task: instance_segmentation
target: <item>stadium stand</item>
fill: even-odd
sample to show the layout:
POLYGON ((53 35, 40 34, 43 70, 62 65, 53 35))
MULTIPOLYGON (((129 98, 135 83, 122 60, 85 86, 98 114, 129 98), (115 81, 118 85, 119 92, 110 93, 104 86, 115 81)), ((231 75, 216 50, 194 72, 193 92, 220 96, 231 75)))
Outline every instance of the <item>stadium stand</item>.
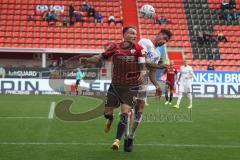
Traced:
MULTIPOLYGON (((172 41, 168 43, 169 49, 184 51, 184 57, 188 59, 191 65, 195 66, 195 69, 205 69, 210 59, 213 60, 217 70, 237 70, 240 66, 240 31, 239 20, 226 21, 226 20, 219 18, 221 4, 221 0, 137 0, 137 8, 139 8, 144 4, 150 4, 155 8, 156 12, 159 16, 163 16, 171 23, 163 24, 157 24, 151 19, 147 19, 139 18, 138 25, 142 37, 147 37, 152 36, 159 31, 160 28, 166 28, 172 30, 174 34, 172 41), (215 36, 221 29, 228 40, 227 42, 217 42, 213 41, 209 43, 199 44, 196 34, 200 31, 209 33, 215 36)), ((33 15, 36 10, 36 6, 40 4, 45 5, 64 5, 64 15, 68 15, 68 5, 74 4, 78 10, 84 1, 70 0, 72 1, 62 0, 53 1, 47 0, 24 0, 20 1, 16 0, 6 0, 0 2, 0 47, 5 48, 39 48, 82 49, 102 49, 107 42, 112 41, 119 41, 122 39, 121 35, 122 23, 113 24, 115 23, 107 24, 109 15, 114 15, 116 19, 128 20, 123 17, 123 0, 118 1, 114 0, 104 0, 98 1, 90 0, 89 2, 96 10, 101 12, 104 18, 104 23, 94 23, 93 17, 84 16, 84 22, 77 22, 72 26, 62 26, 62 22, 58 21, 55 25, 50 25, 42 19, 42 13, 37 12, 33 20, 29 20, 29 15, 33 15)), ((240 7, 240 2, 236 0, 236 12, 239 13, 240 7)), ((19 59, 21 59, 21 55, 18 53, 19 59)), ((175 56, 178 58, 184 58, 180 56, 175 56)))
MULTIPOLYGON (((222 13, 221 8, 220 10, 221 1, 217 0, 203 0, 199 1, 195 0, 185 0, 183 1, 185 9, 186 17, 187 18, 190 36, 193 52, 193 59, 201 59, 204 61, 200 61, 199 67, 205 67, 208 62, 202 59, 213 60, 217 60, 221 59, 221 61, 216 61, 216 65, 217 65, 216 69, 219 70, 223 69, 224 70, 234 70, 237 68, 234 66, 240 59, 232 59, 226 58, 228 54, 238 53, 239 47, 238 40, 239 34, 233 34, 233 32, 239 30, 239 21, 237 20, 226 21, 226 20, 220 18, 220 14, 222 13), (197 32, 195 31, 200 31, 210 33, 215 37, 220 30, 222 30, 224 35, 228 38, 228 42, 211 41, 202 45, 197 42, 197 32), (212 6, 217 6, 215 8, 212 6)), ((195 64, 199 61, 193 61, 193 64, 195 64)))
POLYGON ((108 16, 112 14, 119 19, 121 18, 121 1, 114 1, 110 2, 106 1, 106 3, 97 1, 90 1, 90 5, 94 7, 98 11, 100 11, 103 15, 105 23, 102 25, 98 23, 95 24, 92 17, 84 17, 85 22, 76 22, 74 26, 61 26, 63 22, 59 21, 55 25, 51 26, 45 21, 43 21, 41 13, 36 13, 35 21, 28 21, 28 15, 32 15, 36 10, 36 6, 40 4, 45 5, 64 5, 65 9, 63 15, 68 15, 68 5, 74 2, 76 8, 80 8, 82 1, 39 1, 31 0, 32 1, 25 0, 21 1, 9 0, 6 1, 1 1, 0 21, 1 29, 0 47, 10 47, 45 48, 83 48, 87 49, 93 46, 98 49, 102 47, 107 42, 113 40, 121 40, 121 23, 113 24, 108 25, 107 20, 108 16))
MULTIPOLYGON (((168 43, 168 47, 180 48, 184 48, 184 56, 189 60, 191 65, 195 66, 195 69, 201 69, 205 70, 209 60, 215 60, 216 70, 234 70, 238 69, 239 65, 239 55, 240 47, 239 42, 240 38, 240 34, 239 32, 240 28, 239 24, 240 24, 239 20, 227 21, 219 18, 221 4, 221 0, 157 0, 159 1, 151 0, 138 0, 138 5, 139 9, 143 4, 150 3, 155 9, 157 14, 166 18, 172 22, 169 24, 155 24, 153 20, 140 18, 140 25, 139 23, 142 32, 142 36, 145 37, 152 36, 159 31, 160 28, 165 28, 173 30, 174 35, 172 41, 168 43), (206 43, 202 45, 198 43, 197 37, 197 33, 200 31, 208 33, 213 36, 216 36, 219 30, 222 30, 224 35, 228 38, 228 42, 221 42, 213 41, 206 43)), ((237 0, 236 7, 236 12, 239 13, 239 8, 240 4, 237 0)))

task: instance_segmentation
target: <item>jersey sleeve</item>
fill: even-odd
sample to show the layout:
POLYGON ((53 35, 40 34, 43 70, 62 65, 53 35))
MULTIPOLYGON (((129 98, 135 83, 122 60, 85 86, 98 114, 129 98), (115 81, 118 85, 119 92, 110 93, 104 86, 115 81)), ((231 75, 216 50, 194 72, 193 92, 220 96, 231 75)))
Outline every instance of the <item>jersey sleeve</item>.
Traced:
POLYGON ((114 55, 115 51, 116 47, 117 49, 117 44, 113 43, 111 43, 107 45, 105 50, 102 54, 102 57, 105 59, 107 59, 114 55))
POLYGON ((143 46, 144 51, 147 52, 147 44, 145 39, 141 39, 138 43, 142 48, 143 46))
POLYGON ((76 79, 78 79, 78 73, 79 75, 78 71, 75 76, 76 79))
POLYGON ((177 76, 179 77, 178 79, 179 81, 183 78, 181 77, 182 75, 182 69, 183 71, 182 65, 180 68, 177 76))
POLYGON ((81 74, 81 78, 85 77, 85 72, 80 72, 81 74))
POLYGON ((189 72, 192 77, 194 74, 192 67, 189 67, 189 72))

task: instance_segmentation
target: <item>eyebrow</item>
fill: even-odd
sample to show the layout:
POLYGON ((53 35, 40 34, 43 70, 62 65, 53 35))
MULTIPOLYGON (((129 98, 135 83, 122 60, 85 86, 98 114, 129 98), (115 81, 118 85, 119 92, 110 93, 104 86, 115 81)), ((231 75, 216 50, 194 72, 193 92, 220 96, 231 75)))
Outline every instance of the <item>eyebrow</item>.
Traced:
POLYGON ((137 34, 136 33, 135 31, 130 31, 132 30, 126 32, 131 33, 137 34))

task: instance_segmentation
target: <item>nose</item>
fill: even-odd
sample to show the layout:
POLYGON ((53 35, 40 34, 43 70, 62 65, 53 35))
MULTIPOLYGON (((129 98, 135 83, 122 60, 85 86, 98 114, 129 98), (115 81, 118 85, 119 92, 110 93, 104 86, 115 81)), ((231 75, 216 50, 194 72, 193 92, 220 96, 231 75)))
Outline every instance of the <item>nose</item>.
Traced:
POLYGON ((132 34, 132 37, 135 38, 136 38, 137 35, 136 34, 132 34))

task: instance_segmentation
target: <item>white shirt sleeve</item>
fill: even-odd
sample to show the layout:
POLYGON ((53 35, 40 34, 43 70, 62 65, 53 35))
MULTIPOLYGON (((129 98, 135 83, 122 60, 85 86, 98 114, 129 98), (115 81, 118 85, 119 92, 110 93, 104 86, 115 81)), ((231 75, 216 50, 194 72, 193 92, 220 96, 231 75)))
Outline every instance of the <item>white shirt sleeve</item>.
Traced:
POLYGON ((146 53, 146 59, 147 59, 153 63, 157 63, 156 64, 158 63, 160 59, 160 55, 158 51, 156 49, 151 40, 147 39, 143 39, 145 38, 141 39, 139 42, 139 46, 140 44, 144 49, 144 50, 146 53))
POLYGON ((182 77, 182 66, 181 66, 178 73, 178 81, 181 81, 182 77))
POLYGON ((192 74, 194 74, 193 71, 192 67, 190 65, 190 74, 194 75, 192 74))
POLYGON ((194 73, 193 72, 193 70, 191 66, 189 66, 189 67, 189 78, 191 81, 194 73), (191 78, 190 79, 190 77, 191 77, 191 78))
POLYGON ((137 43, 143 47, 145 52, 147 52, 147 44, 148 46, 146 39, 142 39, 137 43))

